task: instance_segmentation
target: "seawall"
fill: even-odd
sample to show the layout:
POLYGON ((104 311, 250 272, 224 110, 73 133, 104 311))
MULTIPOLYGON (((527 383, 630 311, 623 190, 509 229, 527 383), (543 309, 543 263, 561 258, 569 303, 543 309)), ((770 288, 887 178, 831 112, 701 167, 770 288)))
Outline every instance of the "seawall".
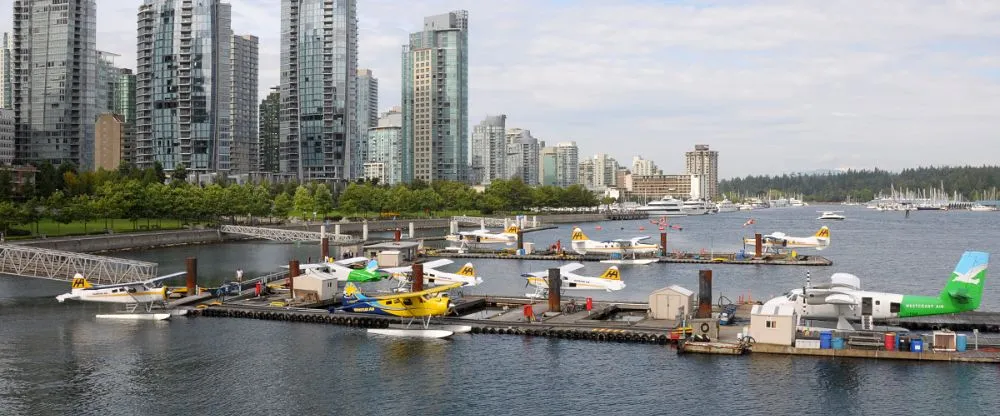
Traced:
POLYGON ((15 244, 48 249, 85 253, 139 249, 178 245, 213 243, 244 239, 246 236, 221 234, 215 229, 204 229, 202 230, 184 230, 114 234, 80 237, 50 238, 20 241, 15 244))

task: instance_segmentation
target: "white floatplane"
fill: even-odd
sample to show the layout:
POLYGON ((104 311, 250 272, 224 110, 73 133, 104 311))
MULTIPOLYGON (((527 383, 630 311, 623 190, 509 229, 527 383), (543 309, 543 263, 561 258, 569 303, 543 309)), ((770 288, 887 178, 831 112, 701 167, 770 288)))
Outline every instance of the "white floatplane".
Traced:
POLYGON ((158 283, 168 279, 184 275, 186 272, 179 272, 143 281, 109 285, 93 286, 81 273, 76 273, 71 283, 71 292, 56 296, 56 300, 62 303, 68 300, 125 304, 124 313, 106 314, 98 314, 97 318, 137 320, 166 320, 172 315, 168 312, 162 313, 152 313, 153 305, 164 306, 167 294, 167 289, 158 283), (140 305, 144 307, 145 312, 136 312, 140 305))

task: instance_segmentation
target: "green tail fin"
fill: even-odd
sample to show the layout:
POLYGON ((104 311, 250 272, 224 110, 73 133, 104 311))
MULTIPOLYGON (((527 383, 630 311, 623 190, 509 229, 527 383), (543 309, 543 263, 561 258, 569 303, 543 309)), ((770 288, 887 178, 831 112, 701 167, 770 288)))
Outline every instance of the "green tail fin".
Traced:
POLYGON ((974 310, 979 307, 988 268, 989 254, 984 252, 974 252, 970 251, 964 253, 954 270, 949 281, 939 296, 943 302, 949 303, 962 310, 974 310))

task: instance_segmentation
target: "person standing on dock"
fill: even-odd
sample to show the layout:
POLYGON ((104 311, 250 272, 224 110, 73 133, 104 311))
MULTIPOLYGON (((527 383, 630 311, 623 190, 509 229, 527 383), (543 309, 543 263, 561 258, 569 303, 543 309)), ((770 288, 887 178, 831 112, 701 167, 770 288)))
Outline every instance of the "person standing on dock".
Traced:
POLYGON ((242 284, 243 275, 243 271, 240 267, 236 272, 236 279, 238 283, 242 284))

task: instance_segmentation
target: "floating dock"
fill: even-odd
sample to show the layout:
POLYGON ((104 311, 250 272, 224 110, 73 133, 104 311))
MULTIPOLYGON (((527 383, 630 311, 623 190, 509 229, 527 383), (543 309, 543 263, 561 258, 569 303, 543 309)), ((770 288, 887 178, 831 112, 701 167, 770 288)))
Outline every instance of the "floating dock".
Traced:
MULTIPOLYGON (((785 265, 808 266, 830 266, 834 263, 825 257, 813 255, 801 255, 794 258, 783 256, 748 258, 741 258, 732 253, 719 253, 714 255, 704 256, 697 255, 679 256, 672 255, 668 256, 655 257, 657 263, 698 264, 726 264, 749 265, 785 265)), ((428 250, 426 254, 429 257, 482 259, 521 260, 579 261, 600 261, 613 259, 607 255, 556 254, 547 252, 541 252, 533 254, 519 255, 503 251, 478 251, 462 253, 428 250)))
POLYGON ((890 351, 878 349, 823 349, 799 348, 788 346, 765 344, 755 344, 752 348, 752 353, 817 356, 887 359, 894 359, 931 361, 986 363, 1000 363, 1000 352, 992 351, 967 351, 963 352, 943 351, 926 351, 922 352, 900 351, 890 351))

